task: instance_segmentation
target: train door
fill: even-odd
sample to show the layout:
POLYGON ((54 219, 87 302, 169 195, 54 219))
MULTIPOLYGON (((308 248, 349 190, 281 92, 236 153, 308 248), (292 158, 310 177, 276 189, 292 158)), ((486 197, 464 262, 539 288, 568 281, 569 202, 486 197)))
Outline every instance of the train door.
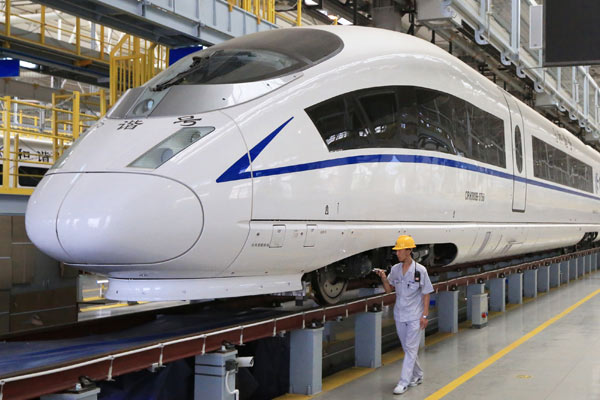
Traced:
POLYGON ((515 212, 524 212, 526 206, 527 184, 527 179, 525 157, 525 136, 523 119, 517 102, 509 95, 504 95, 510 110, 511 142, 513 165, 513 193, 512 210, 515 212))

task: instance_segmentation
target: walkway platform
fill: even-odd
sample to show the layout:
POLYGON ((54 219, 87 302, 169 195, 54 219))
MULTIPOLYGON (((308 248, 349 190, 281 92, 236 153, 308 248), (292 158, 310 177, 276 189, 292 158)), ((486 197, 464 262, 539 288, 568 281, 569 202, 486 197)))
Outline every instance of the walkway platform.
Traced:
POLYGON ((436 334, 427 338, 425 348, 420 351, 420 362, 425 372, 424 384, 409 389, 405 394, 394 396, 392 391, 400 376, 402 359, 401 351, 382 355, 384 366, 378 369, 354 368, 324 379, 322 393, 314 396, 284 396, 280 398, 331 400, 376 399, 546 399, 600 399, 600 273, 584 275, 546 293, 538 293, 537 299, 526 299, 523 305, 508 305, 505 313, 492 313, 488 326, 482 329, 471 329, 464 324, 457 334, 436 334))

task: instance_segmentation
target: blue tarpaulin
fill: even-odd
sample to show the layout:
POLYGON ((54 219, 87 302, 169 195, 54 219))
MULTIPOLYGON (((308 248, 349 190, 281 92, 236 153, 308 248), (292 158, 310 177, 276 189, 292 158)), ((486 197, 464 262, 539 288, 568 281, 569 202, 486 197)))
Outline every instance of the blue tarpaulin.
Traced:
POLYGON ((136 347, 141 347, 158 342, 241 323, 248 321, 253 321, 270 318, 284 314, 283 312, 275 310, 251 310, 230 313, 218 312, 205 312, 193 315, 158 315, 155 321, 133 328, 108 334, 93 335, 85 337, 65 340, 15 342, 0 343, 0 377, 12 376, 46 368, 124 351, 136 347))
POLYGON ((19 60, 13 59, 8 60, 0 60, 0 77, 14 77, 19 76, 20 64, 19 60))
POLYGON ((203 50, 203 46, 199 45, 198 46, 180 47, 182 48, 169 49, 169 65, 171 65, 180 59, 190 54, 198 51, 203 50))

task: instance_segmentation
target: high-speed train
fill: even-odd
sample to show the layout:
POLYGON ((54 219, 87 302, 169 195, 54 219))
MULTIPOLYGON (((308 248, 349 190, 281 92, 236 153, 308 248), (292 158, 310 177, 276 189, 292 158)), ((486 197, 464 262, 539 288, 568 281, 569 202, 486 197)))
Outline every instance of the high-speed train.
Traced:
POLYGON ((558 127, 454 57, 430 43, 408 35, 373 28, 339 26, 283 29, 237 38, 187 56, 142 86, 128 91, 112 109, 62 156, 39 184, 28 205, 26 220, 28 236, 45 253, 75 267, 109 276, 108 298, 124 300, 163 300, 217 298, 299 290, 309 278, 323 301, 336 302, 349 279, 363 276, 383 262, 398 234, 412 234, 427 266, 438 266, 477 261, 569 246, 595 238, 600 228, 600 156, 570 133, 558 127))

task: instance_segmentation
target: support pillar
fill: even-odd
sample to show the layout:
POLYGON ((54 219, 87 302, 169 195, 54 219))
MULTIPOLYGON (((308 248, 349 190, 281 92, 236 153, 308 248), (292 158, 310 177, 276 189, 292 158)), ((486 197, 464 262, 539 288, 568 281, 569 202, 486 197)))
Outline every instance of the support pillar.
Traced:
POLYGON ((571 258, 569 261, 569 280, 576 280, 578 276, 578 265, 577 258, 571 258))
POLYGON ((447 332, 454 333, 458 332, 458 291, 446 291, 438 293, 438 330, 441 332, 447 332))
POLYGON ((523 304, 523 273, 516 273, 508 276, 508 302, 511 304, 523 304))
POLYGON ((565 284, 569 282, 570 278, 570 265, 569 261, 562 261, 560 264, 560 274, 561 272, 560 280, 562 284, 565 284))
POLYGON ((100 392, 100 388, 93 387, 88 389, 82 389, 81 391, 60 393, 46 395, 42 395, 39 400, 97 400, 98 396, 100 392))
POLYGON ((524 297, 529 297, 533 298, 537 297, 537 277, 538 269, 531 269, 524 272, 524 297))
POLYGON ((496 278, 490 280, 490 296, 489 298, 490 302, 489 307, 490 311, 505 312, 505 301, 506 297, 505 288, 505 278, 496 278))
POLYGON ((561 286, 560 285, 560 264, 558 263, 554 263, 550 265, 550 279, 549 277, 550 283, 550 287, 552 288, 561 286))
POLYGON ((549 272, 550 267, 548 266, 542 266, 538 269, 537 284, 537 291, 540 292, 548 292, 550 288, 550 270, 549 272))
POLYGON ((596 272, 598 269, 598 267, 600 263, 600 252, 594 254, 594 259, 593 268, 596 272))
POLYGON ((578 267, 578 277, 582 277, 584 275, 585 271, 585 258, 584 256, 580 256, 577 261, 578 267))
POLYGON ((472 285, 467 285, 466 289, 467 303, 467 320, 472 320, 472 297, 473 295, 482 294, 484 293, 484 284, 470 284, 472 285))
POLYGON ((289 393, 295 394, 312 395, 321 392, 322 388, 322 351, 323 327, 318 328, 295 330, 291 332, 290 351, 290 386, 289 393))
POLYGON ((226 386, 226 378, 228 387, 232 390, 235 390, 235 372, 227 374, 226 367, 226 361, 235 360, 237 355, 237 350, 224 350, 197 356, 195 358, 194 399, 197 399, 234 400, 234 395, 228 393, 226 386))
POLYGON ((586 273, 590 274, 592 271, 592 255, 590 254, 586 256, 586 273))
POLYGON ((377 368, 382 365, 381 354, 382 356, 382 343, 381 339, 382 327, 382 310, 375 312, 367 312, 358 314, 355 319, 355 366, 360 367, 377 368))

